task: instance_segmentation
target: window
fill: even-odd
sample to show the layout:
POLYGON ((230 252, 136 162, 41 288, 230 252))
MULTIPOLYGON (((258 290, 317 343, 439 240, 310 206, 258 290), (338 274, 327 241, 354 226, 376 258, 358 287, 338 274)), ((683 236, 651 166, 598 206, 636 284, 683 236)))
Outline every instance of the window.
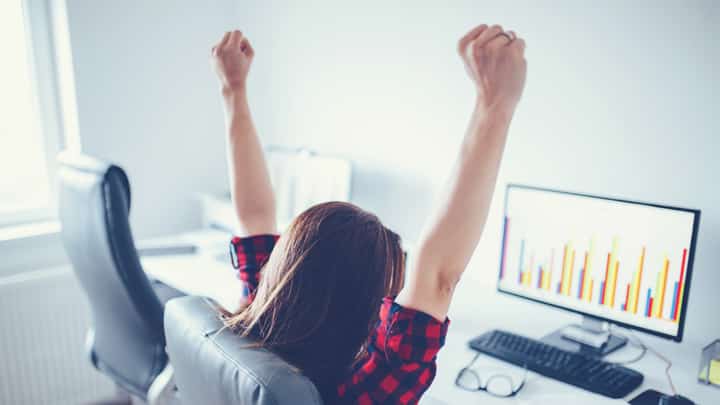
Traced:
POLYGON ((0 226, 50 218, 54 213, 53 202, 54 198, 52 168, 60 141, 58 121, 57 100, 55 92, 52 56, 45 1, 1 0, 0 5, 0 47, 2 51, 0 63, 0 226))

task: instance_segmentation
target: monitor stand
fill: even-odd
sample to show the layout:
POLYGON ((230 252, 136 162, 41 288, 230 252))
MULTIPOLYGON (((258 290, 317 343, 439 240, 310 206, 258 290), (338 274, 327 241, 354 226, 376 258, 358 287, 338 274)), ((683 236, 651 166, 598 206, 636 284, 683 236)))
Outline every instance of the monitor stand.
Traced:
POLYGON ((572 324, 558 330, 542 338, 543 342, 567 351, 584 354, 595 357, 602 357, 624 346, 628 340, 626 337, 614 335, 609 332, 609 323, 597 319, 584 316, 580 325, 572 324))

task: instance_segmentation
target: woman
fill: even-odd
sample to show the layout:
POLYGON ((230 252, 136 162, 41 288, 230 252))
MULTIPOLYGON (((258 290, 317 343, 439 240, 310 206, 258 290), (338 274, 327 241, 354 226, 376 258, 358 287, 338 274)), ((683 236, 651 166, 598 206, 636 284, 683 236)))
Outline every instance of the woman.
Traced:
POLYGON ((481 235, 484 226, 509 125, 524 86, 526 68, 523 40, 497 26, 479 25, 459 40, 458 51, 476 88, 475 108, 443 201, 424 234, 404 289, 404 263, 399 236, 382 225, 376 216, 348 203, 327 203, 314 206, 298 216, 280 238, 277 234, 275 203, 263 154, 250 114, 246 92, 246 79, 255 51, 240 31, 228 32, 213 49, 213 61, 222 86, 228 132, 229 160, 233 199, 241 231, 232 241, 235 269, 248 288, 247 306, 227 318, 227 323, 241 335, 248 336, 294 365, 314 382, 326 403, 416 403, 435 377, 435 356, 443 344, 449 323, 446 317, 453 293, 481 235))

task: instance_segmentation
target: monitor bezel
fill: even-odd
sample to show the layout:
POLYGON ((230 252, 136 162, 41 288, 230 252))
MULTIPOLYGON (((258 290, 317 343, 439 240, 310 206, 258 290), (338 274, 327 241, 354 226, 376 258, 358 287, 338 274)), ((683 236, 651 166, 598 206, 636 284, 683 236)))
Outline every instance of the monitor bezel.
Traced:
POLYGON ((692 235, 688 255, 686 271, 685 285, 681 299, 680 319, 678 323, 678 331, 676 335, 669 334, 604 317, 598 315, 533 298, 502 289, 499 276, 501 270, 505 247, 504 241, 506 236, 504 226, 502 232, 500 255, 500 261, 496 288, 498 292, 585 316, 657 336, 676 341, 681 342, 683 337, 685 320, 689 296, 691 288, 692 273, 701 211, 696 209, 652 203, 641 201, 570 191, 561 190, 515 183, 507 183, 505 190, 503 212, 503 218, 507 217, 508 200, 510 190, 514 188, 561 194, 612 201, 622 203, 640 205, 686 212, 693 214, 693 224, 692 235))

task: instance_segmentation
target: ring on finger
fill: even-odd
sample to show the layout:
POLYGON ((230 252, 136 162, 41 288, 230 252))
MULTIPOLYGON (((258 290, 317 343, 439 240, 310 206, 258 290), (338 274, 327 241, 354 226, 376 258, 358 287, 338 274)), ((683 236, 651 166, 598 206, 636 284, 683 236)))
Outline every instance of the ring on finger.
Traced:
POLYGON ((511 42, 516 38, 513 37, 515 36, 510 33, 503 31, 497 35, 504 36, 511 42))

